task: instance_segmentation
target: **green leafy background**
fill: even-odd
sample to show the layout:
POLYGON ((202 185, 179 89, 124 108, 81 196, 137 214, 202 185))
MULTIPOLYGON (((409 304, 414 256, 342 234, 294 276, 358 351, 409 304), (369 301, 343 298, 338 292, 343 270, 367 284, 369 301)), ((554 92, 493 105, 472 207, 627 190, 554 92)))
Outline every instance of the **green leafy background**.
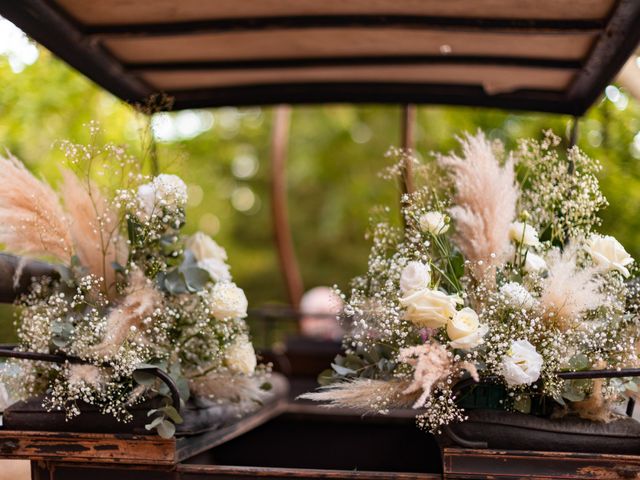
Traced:
MULTIPOLYGON (((399 193, 398 186, 380 179, 377 174, 388 164, 383 155, 389 146, 399 144, 401 107, 372 105, 360 106, 339 105, 333 106, 296 107, 293 112, 288 170, 288 190, 291 226, 306 288, 335 284, 346 288, 349 279, 364 270, 369 246, 364 236, 371 207, 381 203, 394 204, 399 193)), ((193 200, 187 211, 187 232, 203 228, 228 250, 233 276, 247 294, 251 306, 287 302, 274 248, 269 205, 269 137, 273 112, 272 108, 210 109, 212 126, 193 138, 158 143, 158 153, 162 171, 181 175, 190 187, 193 200), (238 171, 248 157, 257 163, 257 170, 248 176, 238 171)), ((59 179, 58 165, 63 156, 52 146, 56 140, 86 141, 89 135, 84 125, 91 120, 98 120, 104 128, 104 140, 129 144, 134 152, 141 152, 140 131, 146 121, 132 109, 54 57, 41 47, 37 62, 14 74, 6 57, 0 56, 0 144, 26 163, 29 168, 55 185, 59 179)), ((632 99, 615 103, 602 96, 581 122, 580 147, 603 162, 602 187, 611 204, 604 213, 603 231, 619 238, 636 258, 640 258, 640 187, 640 104, 632 99)), ((421 106, 418 113, 417 150, 426 159, 432 152, 456 148, 455 134, 480 128, 511 146, 522 136, 540 137, 542 129, 550 128, 567 140, 571 117, 486 109, 421 106)), ((10 307, 2 307, 0 314, 0 342, 14 339, 10 307)))

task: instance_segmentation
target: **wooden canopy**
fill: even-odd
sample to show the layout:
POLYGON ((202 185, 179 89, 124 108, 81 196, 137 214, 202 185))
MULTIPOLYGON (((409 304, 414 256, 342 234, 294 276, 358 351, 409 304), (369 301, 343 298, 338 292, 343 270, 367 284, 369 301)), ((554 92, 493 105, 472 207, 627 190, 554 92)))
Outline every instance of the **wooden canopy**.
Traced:
POLYGON ((103 0, 92 2, 80 0, 0 0, 0 14, 100 85, 127 101, 142 101, 152 93, 165 92, 175 98, 174 108, 285 103, 361 102, 426 103, 489 106, 577 114, 583 114, 619 70, 640 40, 640 1, 634 0, 239 0, 103 0))

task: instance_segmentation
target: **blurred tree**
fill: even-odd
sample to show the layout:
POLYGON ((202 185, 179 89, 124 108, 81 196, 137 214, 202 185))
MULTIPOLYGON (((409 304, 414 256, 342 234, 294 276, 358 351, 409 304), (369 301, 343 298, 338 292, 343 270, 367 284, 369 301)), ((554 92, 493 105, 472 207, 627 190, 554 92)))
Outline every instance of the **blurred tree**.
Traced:
MULTIPOLYGON (((377 174, 388 163, 383 156, 389 146, 400 144, 400 106, 318 106, 293 109, 288 177, 291 225, 306 287, 337 284, 345 288, 350 278, 364 270, 369 244, 364 238, 370 207, 380 203, 392 203, 399 194, 398 187, 378 178, 377 174)), ((153 120, 161 170, 182 175, 189 186, 188 230, 204 230, 227 248, 236 282, 245 289, 253 307, 267 302, 282 302, 286 299, 274 252, 269 211, 268 153, 272 111, 268 108, 223 108, 154 115, 153 120)), ((62 155, 54 146, 56 140, 87 141, 86 122, 97 119, 104 127, 104 140, 128 144, 134 153, 144 157, 142 140, 146 119, 41 48, 38 60, 17 73, 8 56, 0 54, 0 145, 21 159, 34 171, 55 184, 62 155)), ((636 258, 640 258, 640 218, 636 215, 640 201, 640 105, 613 85, 581 122, 579 146, 603 162, 602 185, 611 205, 604 213, 604 231, 619 238, 636 258)), ((513 146, 518 137, 540 136, 542 130, 550 128, 567 139, 571 118, 567 116, 511 112, 487 109, 422 106, 418 111, 417 150, 425 159, 433 152, 456 148, 455 134, 481 129, 513 146)), ((0 319, 0 341, 11 338, 12 325, 6 313, 0 319)))

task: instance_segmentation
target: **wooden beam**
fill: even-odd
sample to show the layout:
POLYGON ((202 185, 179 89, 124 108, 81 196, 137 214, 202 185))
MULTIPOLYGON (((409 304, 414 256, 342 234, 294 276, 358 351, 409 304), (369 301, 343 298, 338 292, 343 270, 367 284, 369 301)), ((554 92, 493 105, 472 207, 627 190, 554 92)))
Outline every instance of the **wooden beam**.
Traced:
POLYGON ((104 38, 142 36, 188 35, 206 32, 214 33, 307 28, 387 27, 413 29, 457 29, 490 31, 516 31, 528 33, 556 33, 595 32, 602 28, 603 22, 599 20, 569 19, 490 18, 450 17, 411 15, 382 15, 360 14, 358 15, 314 15, 228 18, 193 21, 107 25, 99 25, 83 26, 82 31, 85 35, 104 38))
POLYGON ((294 248, 288 215, 287 197, 286 167, 291 114, 290 106, 279 105, 274 110, 271 146, 271 201, 273 228, 280 265, 284 279, 290 304, 297 310, 304 290, 302 279, 294 248))
POLYGON ((595 102, 609 82, 612 82, 615 76, 622 68, 629 57, 637 47, 640 42, 640 1, 634 0, 619 0, 603 31, 591 50, 584 68, 577 75, 567 93, 568 100, 577 100, 579 106, 574 113, 579 114, 583 113, 595 102))
POLYGON ((578 100, 568 101, 563 91, 521 90, 517 92, 489 95, 478 85, 450 85, 419 83, 374 83, 352 82, 321 83, 316 82, 303 82, 299 83, 261 84, 200 89, 173 90, 169 93, 175 98, 174 109, 201 108, 223 106, 275 105, 283 103, 300 104, 335 103, 402 104, 409 103, 422 104, 474 106, 570 114, 583 114, 584 110, 578 100))
MULTIPOLYGON (((406 151, 411 151, 415 150, 415 137, 417 113, 416 105, 410 104, 405 104, 402 110, 402 148, 406 151)), ((401 186, 403 195, 413 193, 415 189, 413 174, 413 165, 409 155, 405 155, 401 179, 401 186)))
POLYGON ((135 73, 141 73, 157 71, 204 70, 227 70, 291 68, 351 66, 418 65, 492 65, 537 67, 547 69, 580 69, 583 65, 582 61, 570 59, 552 59, 529 57, 512 57, 469 55, 387 55, 385 56, 363 56, 265 59, 259 58, 247 60, 179 61, 153 62, 132 62, 123 64, 124 68, 135 73))

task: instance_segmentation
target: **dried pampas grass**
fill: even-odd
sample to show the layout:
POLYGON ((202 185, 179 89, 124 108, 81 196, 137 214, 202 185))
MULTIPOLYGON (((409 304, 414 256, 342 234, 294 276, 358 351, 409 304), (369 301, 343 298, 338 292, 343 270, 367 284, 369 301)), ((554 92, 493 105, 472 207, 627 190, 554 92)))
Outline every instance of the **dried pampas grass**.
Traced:
POLYGON ((545 313, 545 319, 549 324, 557 326, 561 331, 566 331, 575 326, 580 319, 584 312, 598 307, 607 301, 606 295, 601 292, 603 280, 598 278, 596 269, 591 267, 582 269, 576 269, 576 258, 578 251, 578 246, 574 244, 568 244, 562 252, 558 250, 551 251, 547 256, 548 276, 544 279, 542 292, 540 298, 540 304, 545 313))
POLYGON ((75 247, 76 252, 81 264, 87 268, 89 272, 100 278, 104 279, 105 290, 112 298, 115 293, 116 273, 112 266, 112 262, 124 263, 127 257, 127 246, 117 230, 118 226, 118 220, 117 216, 99 190, 91 184, 83 185, 75 174, 68 170, 62 170, 63 178, 61 189, 61 194, 65 208, 68 214, 69 226, 75 247))
POLYGON ((67 221, 57 196, 50 186, 34 177, 19 160, 10 156, 6 158, 0 157, 0 243, 4 244, 8 250, 14 253, 31 257, 49 256, 58 261, 68 264, 73 253, 72 238, 67 221))
POLYGON ((115 355, 132 331, 132 327, 139 328, 145 318, 150 317, 154 311, 162 302, 162 295, 144 275, 140 270, 135 270, 130 276, 130 284, 122 301, 112 309, 107 318, 105 338, 98 344, 93 347, 93 353, 107 357, 115 355))
POLYGON ((297 398, 316 401, 327 402, 324 406, 329 407, 337 407, 352 408, 368 412, 379 412, 391 408, 408 408, 415 404, 419 394, 411 394, 405 393, 411 382, 397 379, 385 381, 361 378, 351 380, 340 382, 321 387, 315 392, 306 393, 297 398))
POLYGON ((446 156, 439 156, 438 161, 441 166, 448 170, 455 189, 454 205, 450 210, 451 217, 455 220, 457 243, 465 258, 471 262, 473 275, 476 280, 492 282, 492 274, 497 266, 502 264, 510 258, 512 252, 509 238, 509 227, 515 219, 519 191, 515 181, 514 163, 511 158, 502 166, 494 153, 494 147, 481 131, 474 136, 467 134, 460 140, 463 152, 461 157, 452 153, 446 156))
POLYGON ((253 377, 234 374, 228 371, 217 371, 204 376, 191 379, 189 383, 191 392, 195 395, 219 401, 229 401, 245 403, 258 404, 262 403, 271 395, 268 391, 260 388, 266 379, 261 376, 253 377))
POLYGON ((400 350, 398 360, 414 367, 414 379, 403 392, 405 395, 420 394, 413 405, 414 409, 422 408, 433 392, 434 387, 440 382, 447 381, 456 370, 467 370, 475 380, 479 380, 477 369, 471 362, 454 362, 447 349, 437 342, 433 342, 417 346, 407 347, 400 350))

